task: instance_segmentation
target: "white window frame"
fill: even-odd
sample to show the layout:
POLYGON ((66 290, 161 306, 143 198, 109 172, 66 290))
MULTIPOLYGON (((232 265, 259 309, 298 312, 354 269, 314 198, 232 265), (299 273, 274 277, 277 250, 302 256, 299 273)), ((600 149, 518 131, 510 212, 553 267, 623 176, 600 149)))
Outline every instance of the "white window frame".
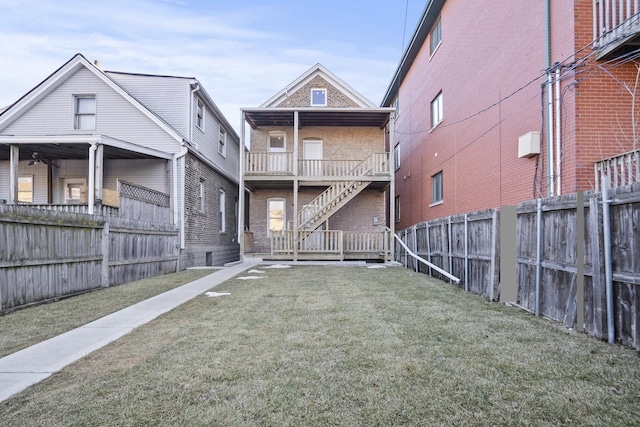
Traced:
POLYGON ((326 106, 327 104, 327 89, 325 88, 311 88, 310 93, 310 105, 315 107, 316 106, 326 106), (319 91, 323 93, 324 95, 324 102, 322 103, 314 103, 314 91, 319 91))
POLYGON ((430 51, 430 55, 433 56, 441 44, 442 42, 442 24, 441 17, 438 17, 437 21, 434 24, 431 30, 429 35, 430 51))
MULTIPOLYGON (((282 231, 286 230, 286 199, 282 198, 268 198, 267 201, 267 236, 271 236, 272 229, 271 224, 272 219, 279 219, 281 218, 271 216, 271 202, 282 202, 283 208, 282 216, 281 221, 282 219, 282 231)), ((279 231, 281 230, 276 230, 279 231)))
POLYGON ((435 206, 443 203, 443 172, 442 170, 437 173, 431 176, 432 192, 432 203, 428 206, 435 206))
POLYGON ((96 130, 97 114, 97 99, 95 94, 80 94, 76 95, 73 95, 73 130, 96 130), (93 106, 92 111, 81 111, 80 106, 81 100, 86 100, 88 99, 93 100, 93 106), (88 126, 84 123, 83 119, 93 117, 93 121, 92 125, 88 126))
POLYGON ((198 98, 196 98, 196 110, 195 123, 196 127, 204 132, 205 128, 205 117, 206 109, 204 103, 198 98))
POLYGON ((395 199, 395 203, 394 207, 395 211, 395 222, 398 223, 400 222, 400 215, 401 211, 400 206, 400 195, 396 195, 395 199))
POLYGON ((221 188, 219 191, 219 200, 220 222, 220 233, 225 233, 226 231, 226 195, 225 190, 221 188))
POLYGON ((220 125, 219 130, 218 152, 218 153, 224 157, 226 157, 226 138, 227 134, 226 131, 222 125, 220 125))
POLYGON ((399 99, 399 95, 397 95, 394 100, 393 102, 393 106, 395 109, 393 114, 394 118, 395 119, 397 119, 399 117, 400 113, 399 106, 400 106, 399 99))
POLYGON ((32 204, 34 197, 34 175, 30 175, 26 176, 18 176, 18 202, 22 204, 32 204), (27 194, 30 196, 26 198, 24 196, 27 194))
POLYGON ((205 213, 205 181, 201 179, 199 182, 198 197, 198 204, 199 212, 204 213, 205 213))
POLYGON ((438 95, 432 100, 431 105, 431 128, 432 130, 438 126, 443 120, 443 94, 441 90, 438 95))
POLYGON ((87 185, 87 178, 62 178, 62 189, 63 193, 62 198, 65 204, 77 204, 81 203, 83 188, 85 192, 88 190, 87 185), (69 188, 79 188, 80 196, 76 198, 70 197, 69 188))

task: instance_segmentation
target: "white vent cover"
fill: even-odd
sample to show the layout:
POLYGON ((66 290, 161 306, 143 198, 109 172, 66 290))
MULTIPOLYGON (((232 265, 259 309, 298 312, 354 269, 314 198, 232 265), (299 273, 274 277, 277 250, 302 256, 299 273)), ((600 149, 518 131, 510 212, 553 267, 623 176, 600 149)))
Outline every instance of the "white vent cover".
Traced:
POLYGON ((540 131, 531 131, 519 137, 518 152, 518 158, 526 157, 528 158, 540 154, 540 131))

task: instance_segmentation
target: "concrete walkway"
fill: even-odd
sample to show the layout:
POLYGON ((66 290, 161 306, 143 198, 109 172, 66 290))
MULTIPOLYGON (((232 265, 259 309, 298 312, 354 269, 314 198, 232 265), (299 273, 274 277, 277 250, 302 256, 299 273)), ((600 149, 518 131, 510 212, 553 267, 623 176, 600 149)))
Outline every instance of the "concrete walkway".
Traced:
POLYGON ((143 301, 80 327, 12 354, 0 359, 0 403, 35 383, 43 380, 59 370, 98 349, 114 341, 142 325, 169 311, 255 265, 259 260, 248 259, 244 262, 218 270, 202 278, 143 301))

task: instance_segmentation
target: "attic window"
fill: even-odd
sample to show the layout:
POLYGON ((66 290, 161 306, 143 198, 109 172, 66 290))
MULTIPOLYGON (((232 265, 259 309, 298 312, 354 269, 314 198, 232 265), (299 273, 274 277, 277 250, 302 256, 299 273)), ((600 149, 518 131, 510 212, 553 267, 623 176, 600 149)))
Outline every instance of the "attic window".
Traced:
POLYGON ((96 100, 95 95, 80 95, 74 97, 74 129, 81 130, 95 130, 96 120, 96 100))
POLYGON ((196 108, 196 126, 200 129, 204 131, 204 120, 205 108, 203 103, 198 98, 196 108))
POLYGON ((311 106, 326 106, 327 104, 326 89, 322 88, 314 88, 312 89, 311 90, 311 106))

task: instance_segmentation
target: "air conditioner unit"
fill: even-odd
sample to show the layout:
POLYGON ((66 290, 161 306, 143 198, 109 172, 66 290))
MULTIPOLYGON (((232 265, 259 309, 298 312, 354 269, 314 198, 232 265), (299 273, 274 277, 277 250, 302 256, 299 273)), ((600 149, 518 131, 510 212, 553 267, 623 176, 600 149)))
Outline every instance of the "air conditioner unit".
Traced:
POLYGON ((519 137, 518 152, 518 158, 526 157, 528 158, 540 154, 540 131, 531 131, 519 137))

